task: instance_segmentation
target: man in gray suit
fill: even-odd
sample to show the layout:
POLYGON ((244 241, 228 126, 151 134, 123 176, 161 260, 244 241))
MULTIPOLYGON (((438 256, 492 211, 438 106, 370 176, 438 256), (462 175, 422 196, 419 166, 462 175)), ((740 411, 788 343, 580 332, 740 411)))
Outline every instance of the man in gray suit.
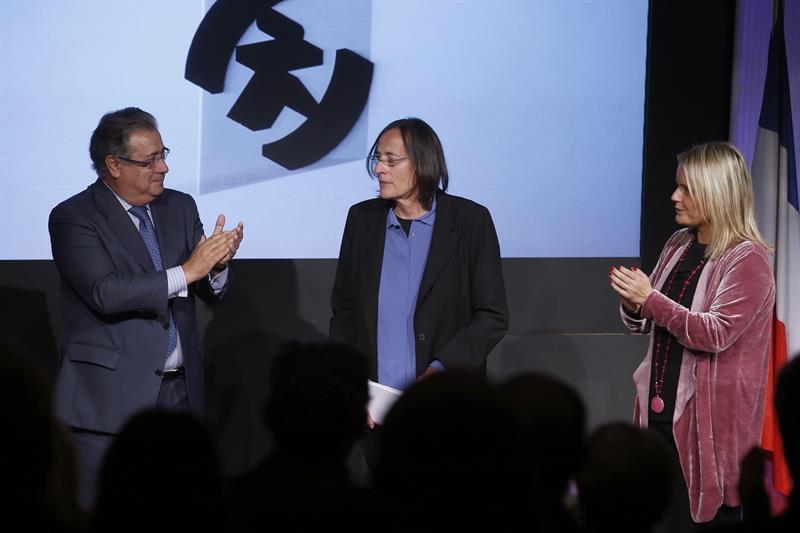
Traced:
MULTIPOLYGON (((203 415, 203 364, 195 316, 195 294, 208 304, 221 301, 229 280, 228 263, 235 254, 243 237, 243 224, 224 232, 225 217, 219 214, 212 236, 205 237, 194 199, 187 194, 164 188, 169 149, 164 147, 154 116, 135 107, 104 114, 90 140, 90 154, 98 179, 85 190, 57 205, 50 214, 49 225, 53 258, 61 276, 64 324, 55 394, 55 411, 73 430, 79 461, 82 503, 88 508, 94 500, 95 482, 102 458, 112 439, 132 414, 152 406, 203 415)), ((164 450, 165 469, 171 454, 181 450, 164 450)))

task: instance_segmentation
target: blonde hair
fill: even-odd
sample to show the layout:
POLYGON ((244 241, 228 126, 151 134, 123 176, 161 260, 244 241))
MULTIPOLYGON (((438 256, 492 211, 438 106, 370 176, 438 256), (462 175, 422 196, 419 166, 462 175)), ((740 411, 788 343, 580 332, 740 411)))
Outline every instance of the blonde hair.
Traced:
POLYGON ((754 215, 752 179, 743 154, 732 144, 725 142, 708 142, 694 147, 678 155, 677 160, 682 165, 689 192, 703 220, 710 225, 712 232, 711 241, 707 247, 705 255, 709 258, 718 258, 732 248, 744 241, 755 241, 771 251, 771 247, 764 241, 758 230, 754 215))

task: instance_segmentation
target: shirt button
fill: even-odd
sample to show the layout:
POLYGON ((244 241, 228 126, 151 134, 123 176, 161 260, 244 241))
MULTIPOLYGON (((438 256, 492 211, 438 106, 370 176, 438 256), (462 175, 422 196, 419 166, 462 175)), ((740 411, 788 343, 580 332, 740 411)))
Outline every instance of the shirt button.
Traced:
POLYGON ((426 339, 426 335, 423 333, 421 333, 417 335, 419 341, 424 342, 426 339))

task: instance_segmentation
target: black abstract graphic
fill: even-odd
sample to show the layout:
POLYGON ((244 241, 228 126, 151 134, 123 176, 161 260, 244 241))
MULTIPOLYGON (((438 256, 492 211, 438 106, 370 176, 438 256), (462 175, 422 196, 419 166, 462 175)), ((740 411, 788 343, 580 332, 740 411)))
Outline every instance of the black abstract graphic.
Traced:
POLYGON ((330 82, 321 101, 317 102, 305 86, 291 71, 321 65, 323 61, 323 50, 304 39, 304 29, 300 24, 272 8, 282 0, 218 0, 209 10, 197 29, 187 57, 185 78, 213 94, 223 92, 228 63, 235 51, 235 60, 255 73, 226 116, 253 131, 270 129, 283 109, 287 107, 307 118, 298 128, 281 139, 262 146, 262 155, 289 170, 305 167, 319 161, 339 144, 352 129, 366 105, 372 79, 373 63, 347 48, 338 49, 330 82), (272 40, 239 46, 238 41, 254 21, 260 31, 270 36, 272 40))

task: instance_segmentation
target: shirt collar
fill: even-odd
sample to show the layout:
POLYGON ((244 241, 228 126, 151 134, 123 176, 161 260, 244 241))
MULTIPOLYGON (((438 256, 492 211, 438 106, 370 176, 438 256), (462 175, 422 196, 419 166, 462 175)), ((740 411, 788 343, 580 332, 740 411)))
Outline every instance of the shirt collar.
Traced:
MULTIPOLYGON (((104 185, 111 191, 125 210, 127 212, 129 212, 130 208, 135 207, 129 203, 116 193, 108 184, 105 180, 102 180, 104 185)), ((147 204, 143 206, 150 212, 150 204, 147 204)))
MULTIPOLYGON (((433 226, 435 219, 435 215, 437 208, 437 202, 436 195, 434 195, 432 202, 431 210, 427 212, 420 217, 412 220, 431 226, 433 226)), ((394 227, 400 227, 399 221, 395 213, 393 208, 389 210, 387 218, 387 228, 394 227)))

